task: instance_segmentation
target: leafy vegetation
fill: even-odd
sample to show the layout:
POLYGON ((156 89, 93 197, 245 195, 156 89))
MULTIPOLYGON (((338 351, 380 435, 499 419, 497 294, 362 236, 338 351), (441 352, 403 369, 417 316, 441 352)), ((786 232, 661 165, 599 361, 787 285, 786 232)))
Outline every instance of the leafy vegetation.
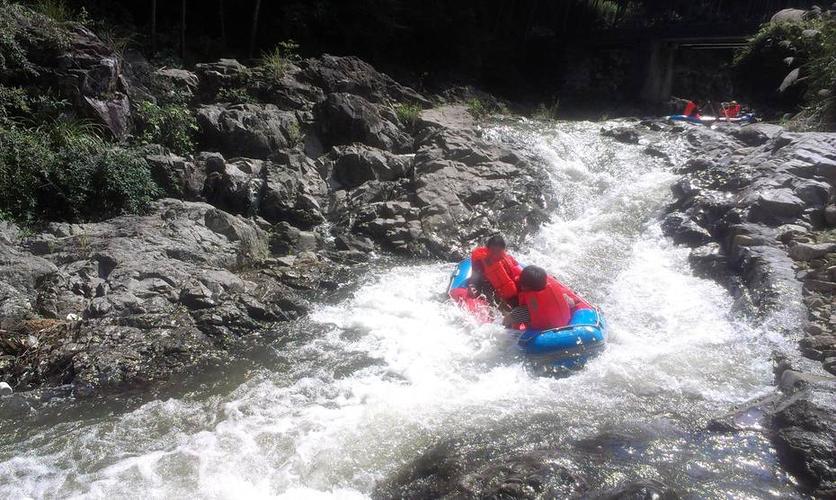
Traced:
POLYGON ((196 118, 190 109, 184 104, 175 103, 159 105, 150 101, 143 101, 137 107, 138 124, 140 131, 136 139, 142 144, 161 144, 177 154, 187 154, 194 151, 194 136, 198 129, 196 118))
POLYGON ((29 76, 37 76, 40 69, 35 61, 30 60, 29 54, 30 48, 35 47, 40 51, 56 51, 67 46, 67 34, 57 23, 43 14, 37 13, 18 4, 11 3, 7 0, 0 0, 0 71, 7 72, 9 77, 18 74, 29 76))
POLYGON ((799 106, 803 108, 799 119, 789 123, 803 129, 833 129, 836 110, 834 99, 836 92, 836 21, 826 18, 815 18, 798 22, 766 23, 760 30, 736 56, 734 63, 740 83, 753 98, 769 105, 791 109, 799 106), (790 72, 797 69, 797 78, 793 79, 790 72))
POLYGON ((487 108, 481 99, 475 97, 469 99, 465 102, 468 111, 474 118, 478 119, 482 119, 488 116, 489 112, 487 108))
POLYGON ((219 102, 227 102, 235 104, 251 104, 257 102, 257 99, 251 95, 247 89, 243 87, 224 87, 219 90, 215 99, 219 102))
POLYGON ((289 64, 299 61, 298 50, 300 46, 290 39, 279 43, 276 47, 262 56, 260 62, 260 68, 265 71, 268 77, 275 80, 280 80, 284 75, 289 64))
POLYGON ((32 9, 37 12, 42 14, 59 23, 70 22, 77 22, 84 24, 89 21, 87 11, 82 7, 78 10, 71 7, 63 0, 38 0, 32 3, 32 9))
POLYGON ((409 127, 415 126, 420 118, 422 109, 418 104, 399 104, 395 106, 395 111, 399 121, 403 124, 409 127))
POLYGON ((6 217, 25 223, 41 220, 67 220, 72 221, 103 218, 121 214, 141 211, 150 201, 159 196, 159 191, 142 156, 133 151, 109 145, 97 133, 97 127, 85 122, 70 120, 60 120, 53 125, 29 128, 9 121, 0 124, 0 199, 0 210, 6 217))

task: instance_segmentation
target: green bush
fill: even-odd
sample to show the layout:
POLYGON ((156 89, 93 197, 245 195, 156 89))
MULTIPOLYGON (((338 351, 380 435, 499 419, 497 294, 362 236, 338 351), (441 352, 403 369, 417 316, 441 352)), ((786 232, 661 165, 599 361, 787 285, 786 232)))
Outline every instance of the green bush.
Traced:
POLYGON ((38 75, 40 69, 36 61, 30 60, 30 49, 35 48, 39 53, 57 52, 68 45, 69 35, 57 22, 42 14, 33 11, 19 4, 11 3, 7 0, 0 0, 0 71, 7 73, 6 77, 20 74, 31 77, 38 75))
POLYGON ((289 64, 299 61, 298 50, 300 46, 291 40, 281 42, 272 50, 262 55, 259 66, 267 75, 270 78, 274 80, 280 80, 284 75, 289 64))
POLYGON ((152 200, 160 195, 159 189, 153 181, 147 164, 142 156, 132 151, 109 145, 95 133, 96 127, 83 122, 63 121, 47 127, 29 128, 10 122, 0 125, 0 211, 6 217, 25 223, 41 220, 62 220, 75 221, 105 218, 125 213, 139 212, 152 200))
POLYGON ((411 127, 417 123, 421 116, 422 108, 416 104, 400 104, 395 106, 395 111, 400 122, 405 125, 411 127))
POLYGON ((479 119, 485 118, 489 115, 489 111, 483 102, 478 98, 474 97, 466 101, 467 110, 474 118, 479 119))
POLYGON ((800 22, 766 23, 744 48, 736 55, 734 63, 739 84, 755 99, 766 104, 789 108, 803 107, 804 122, 809 122, 809 126, 800 128, 833 128, 834 110, 834 94, 836 90, 836 20, 824 18, 807 20, 800 22), (800 69, 799 79, 782 93, 778 89, 792 69, 800 69))
POLYGON ((246 88, 240 87, 229 87, 231 88, 224 87, 219 90, 215 101, 222 102, 228 102, 234 104, 249 104, 256 103, 257 99, 250 94, 246 88))
POLYGON ((60 23, 71 22, 78 22, 84 24, 89 21, 86 10, 82 7, 79 11, 68 6, 64 0, 36 0, 32 6, 33 10, 46 16, 55 21, 60 23))
POLYGON ((190 109, 185 104, 166 104, 161 106, 150 101, 144 101, 139 104, 137 110, 140 132, 137 140, 142 144, 160 144, 179 154, 188 154, 194 151, 194 135, 198 129, 196 118, 190 109))

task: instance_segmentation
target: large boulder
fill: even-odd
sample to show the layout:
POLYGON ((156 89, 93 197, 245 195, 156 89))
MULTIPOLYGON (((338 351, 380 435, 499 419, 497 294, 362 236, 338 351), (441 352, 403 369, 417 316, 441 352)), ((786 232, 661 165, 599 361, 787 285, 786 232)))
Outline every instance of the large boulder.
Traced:
POLYGON ((409 175, 412 157, 393 154, 383 150, 373 148, 359 144, 335 147, 330 156, 333 157, 333 176, 339 185, 349 188, 358 186, 364 182, 373 180, 390 181, 409 175))
POLYGON ((274 105, 238 104, 229 105, 215 104, 202 106, 197 110, 197 119, 201 137, 201 143, 208 147, 215 149, 228 156, 241 156, 264 159, 282 149, 294 146, 301 138, 300 126, 294 112, 284 111, 274 105))
POLYGON ((374 103, 384 103, 388 101, 406 102, 429 106, 430 102, 412 89, 399 84, 388 76, 375 70, 372 66, 356 57, 342 57, 327 55, 314 59, 307 59, 299 63, 302 69, 299 78, 321 88, 327 93, 347 93, 356 95, 374 103))
POLYGON ((345 93, 332 93, 327 95, 325 101, 317 105, 314 111, 322 139, 326 146, 344 145, 358 142, 369 146, 394 152, 406 152, 412 149, 412 141, 411 137, 399 129, 394 116, 384 116, 381 112, 382 108, 357 95, 345 93))
POLYGON ((274 321, 295 317, 304 308, 293 293, 272 279, 263 279, 257 272, 243 273, 268 257, 269 235, 257 222, 224 212, 206 204, 164 200, 152 204, 149 215, 121 217, 100 223, 82 224, 51 224, 46 232, 25 240, 27 251, 15 247, 14 253, 24 260, 0 267, 11 279, 8 284, 31 304, 30 316, 5 326, 12 337, 35 338, 25 356, 20 343, 3 344, 0 348, 19 359, 16 364, 0 374, 20 390, 44 384, 72 384, 76 387, 116 389, 141 385, 228 358, 227 351, 240 343, 242 338, 268 326, 274 321), (24 262, 31 262, 29 280, 15 278, 14 269, 22 270, 24 262))

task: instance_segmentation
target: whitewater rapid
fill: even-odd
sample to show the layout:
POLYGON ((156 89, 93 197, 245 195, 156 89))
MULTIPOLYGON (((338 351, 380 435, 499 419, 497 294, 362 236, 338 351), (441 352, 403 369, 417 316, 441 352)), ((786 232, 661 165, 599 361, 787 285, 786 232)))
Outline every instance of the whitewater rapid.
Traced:
POLYGON ((670 154, 670 161, 646 154, 641 145, 624 145, 599 135, 600 123, 541 123, 521 120, 493 126, 485 132, 490 139, 526 150, 548 168, 558 206, 551 222, 512 252, 523 262, 544 266, 604 311, 609 325, 608 348, 582 371, 566 378, 539 377, 527 369, 507 332, 495 325, 479 325, 442 298, 452 263, 385 266, 365 277, 350 298, 320 306, 287 337, 274 345, 268 366, 246 374, 236 388, 148 402, 130 411, 92 411, 47 424, 3 423, 0 444, 0 496, 7 498, 50 497, 113 498, 367 498, 378 484, 436 444, 460 436, 478 436, 504 449, 558 448, 606 433, 639 436, 643 446, 631 449, 629 458, 600 463, 576 454, 556 458, 604 489, 638 478, 659 479, 697 497, 743 498, 793 495, 791 485, 777 467, 767 440, 756 432, 722 436, 702 431, 707 420, 772 390, 771 353, 786 342, 766 326, 734 317, 729 293, 716 284, 693 276, 687 262, 688 250, 672 244, 659 229, 659 215, 671 198, 672 166, 682 161, 677 137, 661 137, 658 146, 670 154))

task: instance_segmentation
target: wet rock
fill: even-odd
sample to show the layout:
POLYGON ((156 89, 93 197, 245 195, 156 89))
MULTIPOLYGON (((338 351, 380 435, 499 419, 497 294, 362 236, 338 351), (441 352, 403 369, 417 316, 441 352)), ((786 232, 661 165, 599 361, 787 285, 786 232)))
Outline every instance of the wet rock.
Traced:
POLYGON ((214 147, 225 156, 243 156, 253 158, 264 159, 279 150, 294 146, 302 138, 298 121, 294 112, 284 111, 273 105, 241 104, 212 104, 199 107, 196 116, 200 132, 201 144, 214 147))
MULTIPOLYGON (((776 431, 773 441, 783 465, 801 480, 804 487, 814 495, 824 498, 830 496, 836 489, 836 456, 833 452, 836 447, 836 420, 832 408, 825 408, 806 398, 794 402, 776 414, 773 419, 772 426, 776 431)), ((829 393, 832 398, 836 393, 829 393)))
POLYGON ((412 149, 412 139, 399 128, 390 117, 384 117, 378 105, 373 104, 362 97, 346 93, 332 93, 327 95, 325 101, 317 105, 314 110, 323 142, 328 146, 344 145, 356 142, 393 152, 406 152, 412 149))
POLYGON ((12 395, 14 391, 13 390, 12 388, 8 383, 4 382, 0 382, 0 396, 7 396, 12 395))
POLYGON ((642 480, 628 483, 606 492, 598 493, 593 493, 588 497, 598 500, 677 500, 682 497, 672 488, 659 481, 653 480, 642 480))
POLYGON ((639 144, 640 134, 634 128, 626 127, 616 127, 618 128, 604 129, 600 132, 604 136, 611 137, 620 142, 627 144, 639 144))
POLYGON ((376 498, 492 498, 560 498, 576 496, 584 493, 588 488, 585 480, 558 463, 555 454, 540 450, 507 454, 491 453, 480 457, 472 451, 457 447, 451 443, 444 443, 433 448, 377 486, 372 496, 376 498))
MULTIPOLYGON (((25 280, 12 273, 9 285, 17 295, 0 298, 0 307, 9 307, 8 302, 18 296, 29 304, 27 315, 48 319, 28 320, 24 317, 5 326, 11 331, 36 338, 37 343, 16 351, 17 363, 3 370, 0 375, 25 390, 36 386, 70 384, 86 391, 140 386, 225 359, 240 339, 269 324, 251 316, 252 297, 269 308, 293 311, 294 293, 286 287, 253 271, 244 276, 239 274, 267 257, 269 236, 255 222, 223 212, 207 204, 165 200, 154 203, 148 216, 124 216, 104 222, 85 224, 51 224, 46 232, 32 237, 27 246, 43 253, 36 258, 13 244, 0 243, 0 248, 31 262, 44 263, 42 276, 31 272, 25 280)), ((0 272, 9 272, 5 260, 0 272)))
POLYGON ((715 242, 711 242, 707 244, 693 249, 689 255, 689 261, 697 275, 703 277, 723 281, 728 277, 729 269, 729 265, 728 258, 723 254, 721 246, 715 242))
POLYGON ((734 127, 730 129, 729 133, 744 144, 748 146, 759 146, 763 145, 779 136, 784 130, 781 126, 763 123, 757 123, 739 127, 734 127))
POLYGON ((712 238, 711 234, 705 229, 694 222, 691 218, 684 214, 678 213, 674 213, 667 216, 663 222, 662 227, 665 232, 673 238, 674 242, 691 246, 699 246, 708 243, 712 238))
POLYGON ((794 194, 791 190, 784 188, 765 190, 750 196, 745 202, 750 208, 749 220, 756 222, 766 222, 770 223, 776 220, 795 217, 801 214, 804 210, 806 206, 805 202, 794 194))
POLYGON ((822 257, 829 253, 836 252, 836 243, 822 243, 818 244, 796 243, 789 248, 789 254, 793 259, 801 261, 808 261, 822 257))

